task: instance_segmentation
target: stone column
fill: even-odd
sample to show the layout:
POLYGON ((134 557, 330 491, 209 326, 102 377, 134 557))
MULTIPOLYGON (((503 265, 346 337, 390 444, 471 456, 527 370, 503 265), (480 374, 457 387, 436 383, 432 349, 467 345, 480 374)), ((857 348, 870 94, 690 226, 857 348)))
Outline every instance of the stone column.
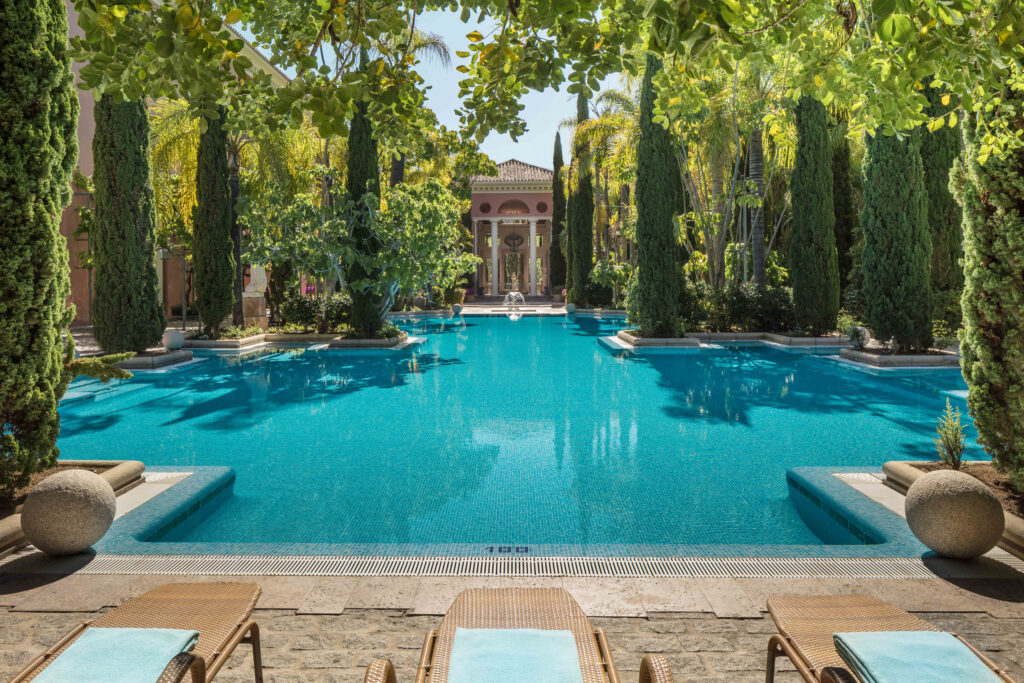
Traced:
POLYGON ((537 219, 530 218, 529 221, 530 230, 529 231, 529 268, 530 296, 537 296, 537 278, 536 259, 537 225, 537 219))
MULTIPOLYGON (((479 256, 478 241, 479 219, 471 218, 473 245, 472 249, 473 256, 479 256)), ((475 290, 474 294, 480 294, 481 282, 480 274, 482 270, 481 266, 478 265, 475 269, 476 274, 475 281, 475 290)))
POLYGON ((498 267, 499 253, 498 224, 496 220, 491 220, 491 276, 492 280, 491 295, 499 295, 499 271, 498 267))

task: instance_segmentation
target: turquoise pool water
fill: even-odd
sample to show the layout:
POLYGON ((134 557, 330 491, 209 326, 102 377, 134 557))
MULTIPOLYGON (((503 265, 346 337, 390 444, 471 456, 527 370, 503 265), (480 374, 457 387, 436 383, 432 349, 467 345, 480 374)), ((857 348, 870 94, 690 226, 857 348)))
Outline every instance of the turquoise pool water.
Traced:
MULTIPOLYGON (((237 472, 234 493, 154 541, 266 544, 262 551, 287 555, 303 544, 329 544, 333 551, 363 554, 487 554, 500 547, 531 554, 630 554, 699 545, 819 545, 825 543, 808 529, 790 501, 785 472, 797 466, 859 466, 877 470, 886 459, 934 458, 933 430, 947 391, 964 388, 956 370, 874 376, 810 354, 785 351, 758 344, 699 351, 615 354, 598 341, 622 326, 621 320, 578 317, 476 317, 408 322, 405 328, 427 340, 412 351, 267 350, 240 358, 218 356, 173 372, 144 374, 61 407, 63 426, 59 445, 65 458, 139 458, 151 466, 229 466, 237 472)), ((984 457, 972 444, 970 457, 984 457)))

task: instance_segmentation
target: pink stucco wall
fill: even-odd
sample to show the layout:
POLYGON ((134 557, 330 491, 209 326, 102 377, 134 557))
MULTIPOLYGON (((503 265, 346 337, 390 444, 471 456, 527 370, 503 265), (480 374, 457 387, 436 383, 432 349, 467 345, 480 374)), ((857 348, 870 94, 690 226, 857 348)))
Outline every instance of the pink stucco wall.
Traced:
POLYGON ((550 215, 552 204, 552 196, 550 192, 540 192, 538 193, 499 193, 473 194, 472 199, 472 214, 474 218, 488 218, 496 216, 502 204, 509 201, 519 201, 525 203, 529 209, 528 215, 542 216, 550 215), (485 212, 483 209, 485 204, 490 204, 490 210, 485 212), (538 208, 538 203, 542 203, 547 207, 543 209, 538 208))

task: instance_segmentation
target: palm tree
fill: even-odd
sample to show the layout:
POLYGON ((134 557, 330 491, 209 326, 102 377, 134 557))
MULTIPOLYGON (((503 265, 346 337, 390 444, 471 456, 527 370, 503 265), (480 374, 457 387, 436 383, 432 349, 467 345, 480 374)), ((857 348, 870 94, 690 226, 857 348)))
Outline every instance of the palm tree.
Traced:
MULTIPOLYGON (((242 292, 244 281, 244 265, 241 258, 241 232, 237 216, 237 206, 241 192, 241 175, 244 170, 250 183, 257 188, 277 187, 291 194, 302 176, 301 169, 310 167, 319 150, 319 139, 311 125, 304 125, 299 128, 254 137, 241 133, 229 134, 227 147, 230 189, 232 202, 232 237, 236 268, 233 324, 242 324, 242 292)), ((191 178, 195 176, 196 156, 200 135, 199 118, 187 102, 180 100, 160 100, 151 106, 151 158, 153 185, 158 214, 158 222, 165 224, 184 219, 186 228, 190 230, 192 209, 196 202, 194 184, 177 182, 176 178, 191 178), (164 213, 173 208, 173 215, 164 213)))

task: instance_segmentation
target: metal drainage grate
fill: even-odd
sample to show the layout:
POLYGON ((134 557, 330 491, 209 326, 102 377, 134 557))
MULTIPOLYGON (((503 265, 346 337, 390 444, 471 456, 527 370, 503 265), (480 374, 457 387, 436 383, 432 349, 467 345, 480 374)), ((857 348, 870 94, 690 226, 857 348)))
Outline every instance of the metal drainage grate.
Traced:
MULTIPOLYGON (((938 573, 949 578, 970 578, 978 576, 979 567, 953 561, 929 560, 927 565, 920 558, 809 558, 625 557, 397 557, 166 555, 98 555, 76 569, 77 573, 92 574, 265 575, 345 576, 484 576, 507 577, 561 576, 578 577, 781 578, 932 578, 938 573)), ((1002 570, 1024 571, 1024 562, 1013 558, 1003 561, 1002 570)), ((59 564, 48 570, 42 562, 34 571, 66 572, 68 568, 59 564)))

